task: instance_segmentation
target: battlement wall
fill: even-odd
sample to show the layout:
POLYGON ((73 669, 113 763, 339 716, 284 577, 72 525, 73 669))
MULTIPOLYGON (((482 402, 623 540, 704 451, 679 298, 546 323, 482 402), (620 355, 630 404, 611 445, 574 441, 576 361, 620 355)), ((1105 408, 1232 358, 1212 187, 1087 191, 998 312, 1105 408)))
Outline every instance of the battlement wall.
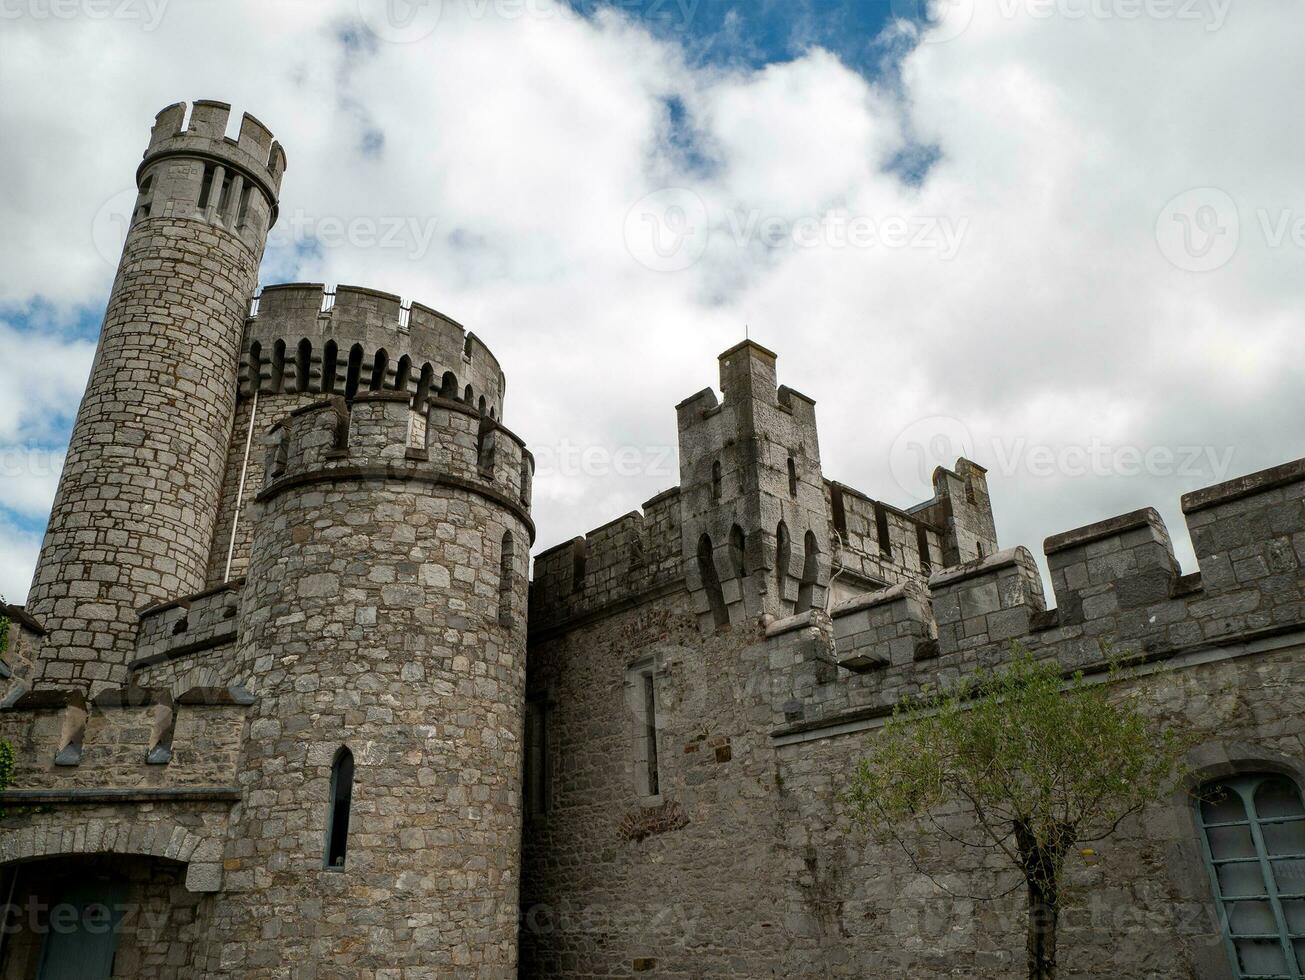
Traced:
POLYGON ((40 689, 9 699, 0 709, 0 736, 13 744, 15 756, 14 790, 121 790, 196 787, 230 787, 235 786, 246 713, 253 699, 240 688, 145 689, 135 687, 104 689, 91 700, 76 690, 40 689))
POLYGON ((165 108, 156 115, 141 170, 164 156, 216 156, 267 184, 268 197, 275 201, 286 166, 285 152, 264 124, 247 112, 242 117, 238 135, 234 140, 226 136, 231 110, 230 104, 209 100, 196 100, 191 108, 189 121, 185 128, 187 104, 181 101, 165 108))
POLYGON ((632 512, 581 537, 549 549, 536 557, 530 592, 530 627, 532 634, 622 604, 682 582, 680 489, 674 487, 645 502, 641 512, 632 512))
POLYGON ((496 420, 502 420, 506 381, 497 359, 476 336, 451 319, 422 304, 405 305, 398 296, 356 286, 341 286, 329 293, 322 284, 296 283, 264 287, 246 329, 240 380, 241 394, 317 393, 352 396, 357 391, 402 390, 422 402, 432 397, 464 401, 496 420))
POLYGON ((943 564, 943 537, 939 529, 920 517, 883 502, 875 500, 845 485, 825 480, 825 498, 832 531, 841 541, 842 547, 837 556, 836 566, 844 569, 842 579, 835 582, 836 598, 844 597, 850 589, 859 592, 864 590, 854 586, 869 581, 886 585, 925 578, 943 564))
POLYGON ((829 724, 836 719, 887 711, 900 699, 937 684, 954 684, 976 670, 1006 661, 1016 643, 1038 656, 1055 656, 1067 670, 1102 666, 1109 656, 1138 661, 1161 660, 1237 644, 1263 642, 1305 630, 1305 459, 1184 496, 1183 508, 1201 571, 1181 576, 1164 523, 1155 509, 1147 508, 1048 538, 1044 544, 1057 606, 1049 611, 1035 557, 1022 546, 933 573, 926 587, 902 584, 835 604, 828 622, 809 614, 773 624, 768 633, 778 669, 775 704, 776 720, 796 730, 829 724))
POLYGON ((378 480, 450 485, 473 491, 512 511, 533 531, 529 511, 534 459, 517 435, 463 403, 432 397, 425 413, 414 410, 403 392, 372 392, 358 396, 352 403, 336 395, 298 410, 273 426, 268 438, 265 484, 257 499, 262 502, 292 486, 363 480, 378 480))

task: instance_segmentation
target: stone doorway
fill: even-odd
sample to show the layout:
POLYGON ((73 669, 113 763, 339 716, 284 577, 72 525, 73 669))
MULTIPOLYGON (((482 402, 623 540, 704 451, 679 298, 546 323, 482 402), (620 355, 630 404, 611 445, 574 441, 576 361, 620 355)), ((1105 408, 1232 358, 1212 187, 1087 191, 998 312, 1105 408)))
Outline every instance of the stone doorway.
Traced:
POLYGON ((148 856, 102 854, 55 857, 25 862, 0 869, 0 899, 6 899, 7 913, 0 939, 0 980, 109 980, 128 977, 155 980, 195 976, 196 940, 209 898, 185 889, 186 866, 182 863, 148 856))

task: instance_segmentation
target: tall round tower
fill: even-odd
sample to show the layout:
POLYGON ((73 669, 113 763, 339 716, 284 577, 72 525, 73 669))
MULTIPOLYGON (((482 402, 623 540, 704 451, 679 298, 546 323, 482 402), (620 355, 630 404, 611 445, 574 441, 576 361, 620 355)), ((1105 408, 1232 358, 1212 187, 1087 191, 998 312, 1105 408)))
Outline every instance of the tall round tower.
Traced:
POLYGON ((285 157, 269 131, 253 117, 244 115, 237 140, 225 137, 231 107, 216 102, 196 102, 185 130, 185 104, 172 105, 159 113, 137 175, 138 197, 102 327, 92 372, 77 418, 27 606, 47 630, 40 680, 85 688, 124 681, 132 654, 139 606, 203 589, 233 415, 242 333, 268 231, 274 220, 285 157))
POLYGON ((243 803, 235 818, 208 969, 213 975, 250 977, 291 962, 313 975, 515 978, 526 638, 527 557, 534 530, 528 512, 533 461, 518 438, 459 392, 395 390, 388 385, 305 404, 273 427, 265 460, 239 620, 235 671, 255 697, 240 775, 243 803))

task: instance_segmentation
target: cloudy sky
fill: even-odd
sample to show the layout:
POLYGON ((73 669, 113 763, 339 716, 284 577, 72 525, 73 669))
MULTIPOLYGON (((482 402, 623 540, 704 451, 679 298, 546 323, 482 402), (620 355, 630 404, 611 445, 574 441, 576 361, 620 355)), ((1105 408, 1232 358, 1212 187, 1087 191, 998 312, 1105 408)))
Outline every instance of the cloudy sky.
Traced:
POLYGON ((947 0, 923 11, 919 0, 176 0, 0 0, 0 592, 23 600, 107 296, 136 167, 155 111, 176 100, 219 99, 260 116, 286 145, 290 163, 263 280, 367 284, 433 305, 478 332, 509 374, 505 420, 539 455, 535 508, 541 549, 606 522, 676 481, 674 403, 716 381, 716 355, 749 333, 780 354, 780 380, 817 399, 825 474, 902 507, 926 498, 929 469, 963 452, 988 467, 1002 542, 1039 548, 1046 535, 1152 503, 1162 509, 1188 571, 1193 568, 1177 501, 1181 492, 1304 455, 1305 132, 1297 104, 1305 85, 1305 5, 1296 0, 947 0))

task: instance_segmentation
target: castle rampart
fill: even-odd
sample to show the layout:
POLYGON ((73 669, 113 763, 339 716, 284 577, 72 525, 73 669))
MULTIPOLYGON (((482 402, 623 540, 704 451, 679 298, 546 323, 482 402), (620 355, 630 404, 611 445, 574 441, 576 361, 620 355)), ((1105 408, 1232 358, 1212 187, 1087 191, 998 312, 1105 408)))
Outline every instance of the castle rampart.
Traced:
POLYGON ((340 286, 329 292, 322 284, 297 283, 265 287, 245 328, 234 429, 227 460, 220 507, 206 577, 210 586, 245 574, 254 519, 254 500, 249 488, 263 485, 263 456, 253 438, 299 409, 332 394, 351 398, 375 392, 405 392, 420 415, 434 399, 460 403, 495 422, 502 420, 506 380, 496 358, 477 338, 450 319, 418 303, 404 305, 397 296, 355 286, 340 286))
POLYGON ((828 589, 835 601, 898 583, 923 582, 936 570, 997 549, 983 468, 962 458, 954 471, 941 468, 934 474, 935 497, 905 510, 877 500, 822 475, 814 401, 776 381, 776 355, 759 345, 745 341, 720 356, 721 398, 706 388, 677 405, 681 484, 645 503, 643 514, 633 513, 537 555, 531 591, 531 628, 539 637, 563 624, 617 612, 682 585, 692 596, 704 631, 765 615, 773 621, 828 604, 828 589), (699 553, 705 542, 710 546, 709 559, 699 553))
POLYGON ((1200 566, 1199 572, 1182 576, 1163 520, 1151 507, 1049 537, 1044 544, 1057 606, 1048 610, 1041 577, 1031 552, 1020 546, 932 574, 926 587, 900 585, 834 605, 830 621, 796 618, 771 628, 783 679, 774 690, 774 714, 780 739, 869 724, 886 716, 898 701, 936 685, 960 683, 977 669, 1001 664, 1017 643, 1036 656, 1056 656, 1065 670, 1100 669, 1112 658, 1135 664, 1217 656, 1230 645, 1256 649, 1272 647, 1278 635, 1299 632, 1305 615, 1305 459, 1184 496, 1183 508, 1200 566))

